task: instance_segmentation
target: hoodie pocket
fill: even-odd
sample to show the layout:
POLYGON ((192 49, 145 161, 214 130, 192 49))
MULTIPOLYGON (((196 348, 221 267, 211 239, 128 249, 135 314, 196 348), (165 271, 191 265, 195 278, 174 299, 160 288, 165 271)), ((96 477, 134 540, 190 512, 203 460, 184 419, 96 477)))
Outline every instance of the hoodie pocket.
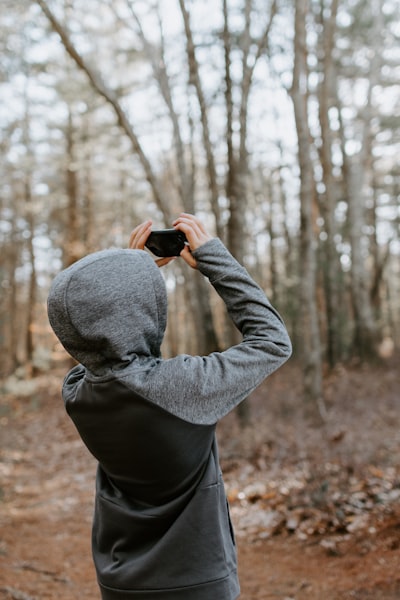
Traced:
POLYGON ((136 509, 121 502, 114 502, 100 495, 97 496, 93 536, 93 553, 99 580, 103 585, 124 590, 168 589, 199 585, 223 579, 236 569, 236 551, 222 477, 218 477, 217 483, 198 488, 183 506, 171 505, 154 508, 154 514, 136 509))

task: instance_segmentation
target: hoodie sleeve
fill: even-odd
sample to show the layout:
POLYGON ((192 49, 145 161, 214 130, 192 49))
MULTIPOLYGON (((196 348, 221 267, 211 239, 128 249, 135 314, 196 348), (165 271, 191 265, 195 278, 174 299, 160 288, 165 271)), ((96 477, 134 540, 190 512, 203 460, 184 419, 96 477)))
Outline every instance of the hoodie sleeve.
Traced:
POLYGON ((230 316, 242 335, 242 342, 222 352, 215 352, 207 356, 196 356, 182 355, 159 362, 148 381, 148 395, 149 399, 179 417, 196 424, 213 424, 233 409, 243 400, 268 376, 284 363, 291 355, 291 344, 285 325, 277 312, 271 305, 264 293, 247 272, 233 257, 218 238, 214 238, 199 248, 193 253, 198 263, 198 268, 209 280, 223 300, 230 316))

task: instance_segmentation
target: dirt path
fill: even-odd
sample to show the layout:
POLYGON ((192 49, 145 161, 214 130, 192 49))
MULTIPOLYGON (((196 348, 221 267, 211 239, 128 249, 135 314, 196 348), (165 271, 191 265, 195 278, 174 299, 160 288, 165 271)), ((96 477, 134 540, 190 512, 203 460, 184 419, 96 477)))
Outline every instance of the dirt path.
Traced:
MULTIPOLYGON (((70 600, 99 598, 90 552, 90 535, 95 464, 81 444, 74 429, 65 415, 56 391, 60 380, 45 378, 33 394, 26 397, 3 394, 0 405, 0 599, 21 600, 70 600)), ((267 458, 258 450, 258 471, 246 468, 247 460, 235 462, 235 453, 228 442, 222 442, 222 452, 237 538, 242 591, 241 600, 370 600, 398 600, 400 596, 400 509, 396 491, 400 485, 397 480, 389 483, 382 476, 378 483, 387 489, 393 501, 384 506, 375 505, 369 510, 367 527, 354 528, 352 533, 329 530, 304 533, 300 527, 289 528, 287 518, 284 524, 270 531, 265 525, 249 526, 249 513, 264 517, 272 512, 265 502, 272 502, 269 487, 262 499, 243 500, 243 494, 233 494, 232 490, 239 485, 261 485, 257 475, 267 458)), ((381 435, 391 436, 398 423, 393 416, 387 422, 388 430, 381 435)), ((382 460, 392 477, 397 477, 393 465, 388 465, 386 455, 382 460)), ((273 509, 281 514, 288 510, 276 500, 273 509)), ((249 453, 249 462, 256 460, 253 447, 249 453)), ((283 470, 288 458, 284 456, 278 467, 283 470)), ((390 390, 398 389, 396 380, 390 390)), ((271 452, 272 443, 269 439, 267 446, 271 452)), ((232 432, 232 422, 226 425, 232 432)), ((393 398, 388 404, 393 408, 393 398)), ((220 435, 224 436, 223 426, 220 435)))

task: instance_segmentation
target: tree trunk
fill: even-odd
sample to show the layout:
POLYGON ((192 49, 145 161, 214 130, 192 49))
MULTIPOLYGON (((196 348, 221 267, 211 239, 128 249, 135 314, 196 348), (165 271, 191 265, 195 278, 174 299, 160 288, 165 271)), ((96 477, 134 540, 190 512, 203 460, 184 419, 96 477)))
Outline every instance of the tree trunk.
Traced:
POLYGON ((315 199, 315 193, 310 146, 311 137, 308 125, 308 82, 306 32, 306 16, 309 8, 308 1, 296 2, 295 21, 295 31, 294 50, 295 54, 291 95, 293 102, 298 142, 298 148, 300 172, 300 216, 301 220, 300 243, 300 281, 302 336, 303 345, 301 352, 303 367, 305 401, 315 403, 312 410, 323 402, 322 397, 322 366, 320 336, 316 298, 316 259, 315 252, 316 242, 313 229, 313 203, 315 199))
POLYGON ((333 175, 332 153, 333 149, 332 131, 330 125, 329 112, 333 105, 332 91, 336 85, 333 59, 334 39, 336 23, 338 0, 332 0, 329 16, 324 17, 325 13, 321 12, 322 27, 321 36, 322 40, 321 81, 318 92, 319 102, 319 118, 321 130, 321 141, 320 156, 323 175, 324 191, 322 195, 321 210, 324 221, 324 229, 327 237, 322 246, 324 284, 327 330, 327 358, 331 369, 342 357, 342 353, 340 325, 340 311, 342 306, 340 289, 341 277, 341 267, 335 239, 336 229, 335 211, 337 202, 335 179, 333 175))
MULTIPOLYGON (((242 76, 238 117, 239 130, 240 134, 238 147, 234 147, 234 117, 233 84, 231 76, 231 42, 234 37, 230 32, 228 6, 227 0, 223 0, 223 11, 224 21, 223 36, 225 71, 225 107, 227 118, 226 136, 227 142, 227 164, 226 193, 229 209, 229 217, 227 229, 227 243, 230 250, 237 260, 243 265, 245 256, 246 225, 245 212, 247 204, 247 193, 248 163, 247 138, 248 106, 255 66, 268 45, 269 34, 273 19, 276 13, 276 1, 272 4, 269 20, 259 39, 254 40, 251 35, 252 0, 245 0, 243 19, 244 27, 238 44, 241 52, 242 76), (250 52, 255 45, 255 51, 250 60, 250 52)), ((250 417, 246 401, 238 407, 238 414, 243 424, 247 423, 250 417)), ((234 326, 228 325, 228 332, 231 344, 236 344, 240 339, 240 334, 234 326)))
POLYGON ((0 372, 1 376, 6 376, 15 371, 19 364, 19 331, 21 319, 18 298, 18 284, 16 278, 16 274, 19 262, 19 258, 21 250, 21 246, 17 229, 17 221, 19 217, 18 206, 18 191, 14 188, 13 193, 14 200, 13 207, 11 214, 9 236, 4 250, 2 247, 1 275, 7 283, 5 289, 6 293, 2 294, 1 299, 1 346, 3 359, 0 372))
POLYGON ((25 342, 25 359, 27 364, 33 366, 33 360, 35 347, 34 342, 34 334, 37 280, 35 261, 35 257, 33 241, 34 237, 34 216, 31 183, 29 178, 29 174, 26 174, 25 186, 25 196, 26 216, 29 227, 28 248, 30 264, 30 273, 28 286, 27 309, 27 318, 25 342))
MULTIPOLYGON (((149 42, 142 27, 141 23, 134 10, 133 4, 129 2, 128 7, 136 25, 135 30, 143 44, 143 48, 152 66, 154 78, 168 111, 169 116, 171 121, 178 180, 177 187, 181 203, 181 208, 190 213, 195 213, 193 193, 193 174, 185 154, 185 146, 182 138, 180 125, 178 115, 175 109, 174 105, 170 79, 168 72, 164 55, 165 52, 163 30, 160 17, 159 16, 160 47, 158 51, 153 43, 149 42)), ((127 19, 122 19, 125 25, 127 19)))
POLYGON ((186 38, 186 51, 188 60, 189 80, 195 91, 200 110, 202 130, 203 142, 207 165, 207 174, 208 178, 211 204, 216 221, 216 230, 217 236, 222 237, 222 233, 221 213, 219 203, 219 191, 216 167, 214 154, 210 136, 210 129, 207 105, 201 82, 199 71, 199 67, 196 56, 195 47, 190 22, 190 16, 185 4, 185 0, 179 0, 179 5, 181 10, 186 38))
POLYGON ((79 226, 78 189, 77 173, 76 171, 74 131, 71 112, 69 112, 68 124, 66 134, 66 142, 67 146, 66 159, 67 163, 66 168, 66 189, 68 202, 67 217, 67 226, 65 250, 64 263, 67 267, 81 258, 84 253, 84 249, 82 245, 79 226))
POLYGON ((354 353, 362 359, 372 358, 376 356, 377 350, 377 329, 371 303, 369 280, 365 264, 365 238, 362 227, 365 223, 365 204, 363 180, 363 165, 352 163, 348 183, 348 217, 351 248, 351 295, 354 314, 354 333, 353 340, 354 353))
POLYGON ((91 150, 88 144, 90 123, 88 115, 86 117, 82 129, 81 137, 80 141, 85 145, 86 151, 82 164, 83 175, 82 190, 82 231, 81 235, 85 253, 95 252, 97 248, 96 239, 95 199, 94 194, 92 167, 92 157, 91 150))

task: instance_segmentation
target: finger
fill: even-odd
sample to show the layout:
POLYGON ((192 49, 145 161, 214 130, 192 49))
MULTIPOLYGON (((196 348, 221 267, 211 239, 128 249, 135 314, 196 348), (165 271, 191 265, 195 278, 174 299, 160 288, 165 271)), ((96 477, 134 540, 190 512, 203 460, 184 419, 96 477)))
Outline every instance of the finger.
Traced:
POLYGON ((191 226, 197 231, 203 233, 207 233, 204 225, 202 221, 195 216, 188 213, 181 213, 180 215, 173 224, 174 225, 178 223, 184 223, 191 226))
POLYGON ((205 231, 204 227, 199 225, 196 221, 184 216, 177 219, 174 223, 174 227, 179 230, 184 232, 188 240, 191 251, 196 249, 210 239, 212 237, 205 231))
POLYGON ((151 230, 152 222, 153 221, 149 220, 137 226, 131 233, 129 241, 129 248, 134 249, 144 249, 144 247, 151 230))
POLYGON ((196 227, 201 227, 201 222, 193 215, 191 215, 187 213, 181 213, 177 219, 173 222, 173 226, 180 223, 184 223, 189 225, 193 227, 198 226, 196 227))
POLYGON ((174 228, 180 230, 184 232, 188 238, 193 237, 199 238, 202 234, 200 226, 193 220, 189 218, 183 216, 175 220, 173 224, 174 228))
POLYGON ((144 225, 145 224, 140 224, 131 232, 129 240, 129 248, 133 248, 137 247, 138 243, 138 241, 140 238, 143 231, 144 225))
POLYGON ((159 268, 168 264, 176 259, 176 257, 162 257, 164 258, 156 259, 155 262, 159 268))
POLYGON ((195 269, 197 268, 197 262, 196 260, 191 253, 187 245, 181 252, 180 255, 187 264, 191 267, 195 269))

